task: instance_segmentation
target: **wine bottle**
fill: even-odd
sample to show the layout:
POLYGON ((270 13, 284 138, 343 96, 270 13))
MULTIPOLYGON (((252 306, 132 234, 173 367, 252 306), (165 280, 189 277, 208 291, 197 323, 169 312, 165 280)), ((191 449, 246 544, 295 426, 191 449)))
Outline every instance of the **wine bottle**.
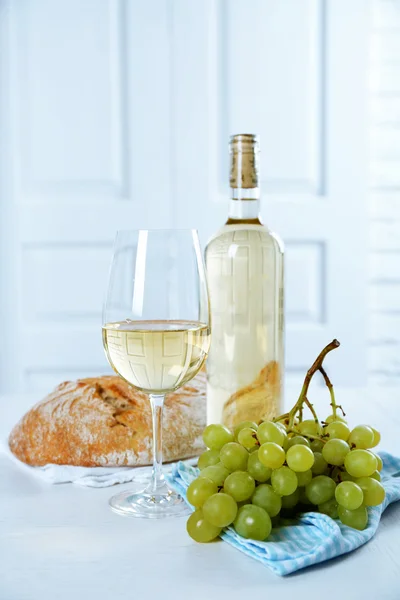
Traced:
POLYGON ((241 134, 230 137, 230 179, 231 195, 227 222, 208 242, 205 252, 205 256, 212 317, 212 338, 207 364, 207 422, 220 422, 231 427, 245 420, 258 421, 271 418, 280 413, 282 393, 284 317, 283 311, 284 295, 284 254, 283 245, 279 237, 262 224, 260 216, 259 158, 259 141, 257 136, 249 134, 241 134))

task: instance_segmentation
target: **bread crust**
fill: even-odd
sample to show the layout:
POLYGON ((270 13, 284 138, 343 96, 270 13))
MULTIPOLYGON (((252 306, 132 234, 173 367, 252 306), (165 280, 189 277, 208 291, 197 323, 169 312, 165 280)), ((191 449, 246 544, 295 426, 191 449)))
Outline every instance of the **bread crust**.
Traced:
MULTIPOLYGON (((152 425, 150 403, 147 395, 131 387, 118 376, 104 376, 63 383, 26 413, 10 433, 9 440, 10 449, 17 458, 30 465, 41 466, 48 464, 70 465, 90 467, 99 466, 139 466, 152 464, 152 425)), ((206 423, 206 375, 202 370, 192 381, 166 397, 163 419, 163 453, 165 462, 192 457, 203 451, 202 432, 206 423)))

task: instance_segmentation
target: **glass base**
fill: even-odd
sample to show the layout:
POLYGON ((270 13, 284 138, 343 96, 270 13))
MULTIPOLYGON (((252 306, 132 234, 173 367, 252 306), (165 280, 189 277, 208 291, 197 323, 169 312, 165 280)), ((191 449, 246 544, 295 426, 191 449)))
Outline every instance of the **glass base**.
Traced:
POLYGON ((127 490, 113 496, 109 501, 110 506, 113 511, 123 516, 141 518, 154 518, 177 517, 189 515, 191 512, 185 501, 180 495, 164 486, 161 493, 153 493, 146 491, 138 492, 127 490))

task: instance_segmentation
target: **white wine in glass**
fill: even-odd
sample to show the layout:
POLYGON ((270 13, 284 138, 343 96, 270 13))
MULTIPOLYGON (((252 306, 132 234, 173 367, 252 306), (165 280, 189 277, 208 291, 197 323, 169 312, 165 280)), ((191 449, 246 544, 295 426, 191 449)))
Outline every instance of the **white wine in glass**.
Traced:
POLYGON ((108 361, 117 374, 134 387, 148 394, 152 410, 153 422, 153 470, 150 484, 141 492, 125 491, 111 498, 110 505, 113 510, 127 516, 154 518, 185 515, 187 508, 182 498, 167 487, 162 470, 162 411, 165 395, 178 389, 197 374, 204 362, 210 346, 210 313, 205 271, 197 232, 192 230, 137 230, 118 232, 116 239, 107 295, 103 313, 103 342, 108 361))

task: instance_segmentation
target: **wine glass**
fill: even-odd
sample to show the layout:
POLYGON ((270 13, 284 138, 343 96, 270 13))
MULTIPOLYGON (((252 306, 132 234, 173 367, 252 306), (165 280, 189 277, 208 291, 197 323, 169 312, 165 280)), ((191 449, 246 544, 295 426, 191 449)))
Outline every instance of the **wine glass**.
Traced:
POLYGON ((195 230, 135 230, 118 232, 116 237, 106 299, 103 311, 103 342, 108 361, 117 374, 135 388, 147 393, 151 404, 153 427, 153 465, 151 481, 142 492, 125 491, 113 496, 110 501, 111 508, 120 514, 134 517, 157 518, 187 514, 188 510, 183 498, 168 487, 162 471, 162 414, 165 395, 176 390, 195 376, 202 366, 209 350, 210 340, 210 310, 205 271, 198 235, 195 230))

